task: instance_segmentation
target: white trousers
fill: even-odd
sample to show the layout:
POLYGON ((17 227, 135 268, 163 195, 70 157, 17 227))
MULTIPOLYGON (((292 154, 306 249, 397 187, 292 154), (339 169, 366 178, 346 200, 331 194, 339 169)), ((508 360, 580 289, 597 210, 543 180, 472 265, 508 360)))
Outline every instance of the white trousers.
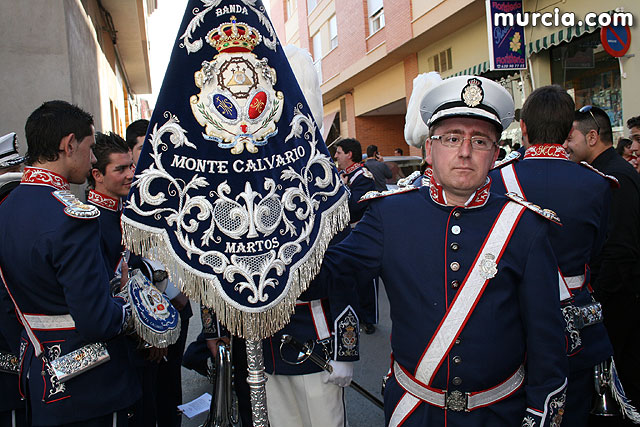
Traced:
POLYGON ((344 389, 332 383, 324 384, 321 379, 322 372, 304 375, 273 375, 267 374, 266 388, 268 417, 271 427, 347 427, 344 400, 344 389))

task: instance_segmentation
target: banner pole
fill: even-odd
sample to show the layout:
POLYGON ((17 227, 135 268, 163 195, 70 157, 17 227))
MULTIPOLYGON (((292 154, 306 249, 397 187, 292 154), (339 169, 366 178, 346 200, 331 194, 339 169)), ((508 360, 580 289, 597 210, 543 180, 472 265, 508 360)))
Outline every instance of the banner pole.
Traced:
POLYGON ((248 368, 248 375, 247 380, 250 390, 253 423, 254 427, 268 427, 267 405, 265 384, 267 380, 264 370, 264 363, 262 349, 262 344, 261 340, 247 339, 246 344, 248 368))

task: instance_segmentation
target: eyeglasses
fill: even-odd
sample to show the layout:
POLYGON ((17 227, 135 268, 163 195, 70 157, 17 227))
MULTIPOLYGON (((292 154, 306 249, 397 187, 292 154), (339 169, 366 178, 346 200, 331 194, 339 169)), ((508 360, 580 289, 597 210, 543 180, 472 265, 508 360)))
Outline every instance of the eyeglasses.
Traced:
POLYGON ((579 112, 584 113, 588 112, 591 116, 595 123, 597 127, 597 133, 599 136, 600 131, 600 127, 592 111, 591 111, 593 107, 592 105, 586 105, 579 109, 579 112))
POLYGON ((454 148, 459 148, 463 143, 467 139, 470 141, 472 149, 480 151, 488 151, 492 149, 495 143, 488 138, 483 136, 473 136, 469 138, 466 138, 461 134, 453 133, 448 134, 430 136, 432 140, 438 140, 444 146, 454 148))

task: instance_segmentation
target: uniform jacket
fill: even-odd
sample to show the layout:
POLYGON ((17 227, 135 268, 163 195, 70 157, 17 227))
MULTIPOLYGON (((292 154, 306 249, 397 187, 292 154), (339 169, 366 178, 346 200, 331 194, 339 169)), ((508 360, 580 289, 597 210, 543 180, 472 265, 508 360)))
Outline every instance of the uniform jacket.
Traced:
POLYGON ((55 191, 68 189, 69 185, 62 177, 44 169, 26 168, 21 184, 0 204, 0 238, 3 244, 0 254, 0 263, 10 292, 23 313, 39 315, 70 315, 76 327, 59 330, 34 330, 44 349, 45 357, 52 359, 94 342, 106 342, 110 360, 63 383, 57 382, 41 359, 35 356, 33 347, 23 330, 21 341, 21 371, 22 393, 28 380, 33 425, 56 425, 90 419, 129 407, 140 395, 139 386, 129 360, 128 344, 121 332, 123 326, 124 300, 110 297, 108 274, 104 264, 100 248, 100 228, 96 218, 78 218, 77 210, 91 211, 84 205, 69 206, 58 199, 55 191))
MULTIPOLYGON (((3 309, 0 312, 0 352, 6 354, 19 355, 19 347, 22 328, 14 313, 11 309, 12 303, 2 284, 0 284, 0 305, 3 309), (9 307, 5 311, 4 307, 9 307)), ((0 372, 0 402, 0 412, 10 411, 15 409, 24 408, 24 403, 19 392, 19 379, 18 375, 5 373, 0 372)), ((4 181, 0 189, 0 202, 20 183, 21 174, 10 174, 3 174, 4 181), (16 175, 10 179, 9 175, 16 175)))
POLYGON ((122 203, 118 200, 100 193, 92 189, 89 192, 87 199, 89 203, 96 206, 101 211, 98 220, 101 230, 101 234, 100 241, 106 266, 111 276, 113 276, 120 262, 123 248, 122 241, 122 234, 120 222, 122 203))
MULTIPOLYGON (((527 426, 547 426, 560 416, 566 384, 567 364, 564 348, 563 321, 560 312, 556 262, 547 235, 547 222, 531 211, 524 210, 497 266, 497 274, 491 279, 457 339, 446 352, 445 360, 436 371, 429 386, 441 390, 468 392, 482 391, 500 384, 524 364, 526 369, 525 383, 508 397, 487 407, 467 412, 453 412, 423 402, 403 421, 402 426, 446 425, 451 426, 515 426, 525 422, 527 426)), ((426 348, 457 293, 496 218, 508 201, 505 197, 489 193, 489 182, 463 207, 446 206, 441 187, 432 182, 431 187, 402 189, 400 194, 372 199, 365 215, 346 240, 327 250, 319 278, 335 287, 343 287, 355 280, 366 280, 378 275, 382 277, 389 300, 392 323, 391 345, 394 359, 408 372, 413 374, 426 348)), ((404 393, 392 375, 385 390, 385 414, 387 423, 404 393)))
POLYGON ((360 163, 355 163, 347 168, 344 172, 348 178, 347 185, 350 192, 349 200, 350 222, 353 224, 361 219, 367 207, 367 203, 358 203, 363 195, 370 191, 375 191, 375 185, 373 176, 369 170, 360 163))
MULTIPOLYGON (((12 354, 17 357, 19 354, 19 349, 20 337, 22 328, 12 311, 10 310, 0 312, 0 352, 6 354, 12 354)), ((9 411, 25 407, 24 403, 19 392, 19 379, 18 375, 0 372, 0 395, 3 397, 0 400, 0 412, 9 411)), ((11 300, 3 298, 3 307, 11 307, 11 300)), ((3 292, 4 288, 0 289, 0 296, 6 296, 6 291, 3 292)))
MULTIPOLYGON (((562 226, 550 226, 549 231, 549 238, 558 262, 559 269, 564 276, 586 275, 582 288, 572 290, 573 299, 564 303, 579 306, 592 303, 589 281, 589 262, 600 253, 606 236, 611 194, 611 182, 592 169, 570 161, 562 146, 554 144, 541 144, 532 146, 519 158, 502 165, 490 173, 494 183, 492 191, 503 194, 507 192, 504 175, 505 169, 513 167, 522 193, 527 200, 554 211, 562 221, 562 226)), ((569 325, 567 329, 567 354, 571 356, 569 360, 571 371, 590 367, 610 357, 613 351, 603 324, 599 323, 577 330, 569 325)))

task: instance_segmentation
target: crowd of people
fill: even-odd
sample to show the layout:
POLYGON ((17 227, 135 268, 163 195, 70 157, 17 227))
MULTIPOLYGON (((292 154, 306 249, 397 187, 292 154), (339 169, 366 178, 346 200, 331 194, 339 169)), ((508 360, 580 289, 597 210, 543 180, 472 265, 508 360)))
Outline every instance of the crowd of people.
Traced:
MULTIPOLYGON (((637 158, 640 147, 640 116, 627 120, 631 138, 619 140, 616 153, 608 114, 594 105, 577 109, 571 96, 559 86, 544 86, 530 93, 521 111, 522 149, 498 162, 500 133, 514 120, 514 99, 501 85, 482 77, 458 76, 436 84, 418 101, 419 113, 429 132, 425 139, 426 171, 393 191, 384 184, 391 174, 373 145, 366 149, 368 160, 363 164, 361 143, 354 139, 339 140, 335 152, 336 166, 349 195, 350 226, 335 236, 325 254, 320 272, 297 302, 289 325, 263 342, 269 420, 273 427, 347 425, 343 389, 350 384, 359 355, 359 329, 373 334, 377 320, 377 291, 383 282, 390 302, 392 355, 384 393, 385 420, 388 426, 599 426, 611 419, 590 415, 593 400, 609 392, 620 404, 615 426, 640 422, 634 407, 640 403, 640 341, 636 324, 640 311, 640 179, 637 158), (324 369, 281 345, 284 334, 314 343, 314 350, 328 365, 324 369)), ((0 238, 4 242, 0 252, 0 426, 180 426, 181 365, 208 374, 208 359, 218 357, 218 346, 232 342, 241 425, 252 425, 243 340, 229 335, 209 307, 199 307, 204 330, 185 352, 192 302, 169 279, 164 265, 131 253, 123 245, 120 216, 131 187, 149 123, 143 119, 130 124, 125 135, 95 132, 92 115, 65 101, 47 101, 26 119, 26 157, 19 156, 15 133, 0 138, 0 238), (141 341, 132 330, 130 301, 121 293, 131 271, 138 269, 162 292, 181 317, 180 337, 173 345, 161 347, 141 341), (72 184, 83 185, 88 178, 86 203, 70 190, 72 184)))

